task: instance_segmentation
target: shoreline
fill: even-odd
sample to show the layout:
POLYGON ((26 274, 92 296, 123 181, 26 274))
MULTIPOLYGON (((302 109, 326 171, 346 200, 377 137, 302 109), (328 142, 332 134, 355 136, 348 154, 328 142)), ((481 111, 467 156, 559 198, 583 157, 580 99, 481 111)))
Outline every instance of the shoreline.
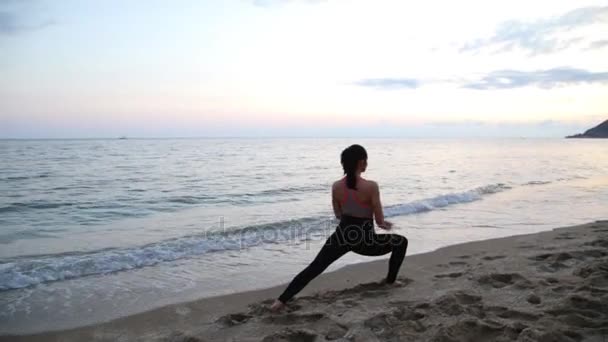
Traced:
MULTIPOLYGON (((606 314, 590 318, 579 312, 569 313, 577 317, 581 316, 584 323, 581 329, 589 333, 608 333, 608 329, 601 330, 592 319, 600 320, 597 324, 608 324, 608 284, 608 269, 602 269, 608 260, 608 221, 597 221, 581 225, 557 228, 549 231, 455 244, 430 252, 406 256, 399 276, 406 285, 388 290, 374 283, 385 277, 387 266, 386 259, 348 265, 337 270, 323 274, 311 282, 290 304, 286 314, 270 315, 264 308, 269 300, 276 298, 286 285, 207 298, 167 306, 109 321, 62 331, 50 331, 27 335, 0 335, 0 341, 74 341, 147 340, 170 341, 187 340, 216 341, 229 339, 240 340, 245 336, 253 340, 261 340, 265 335, 271 341, 290 341, 289 334, 312 335, 322 331, 326 340, 330 330, 343 335, 359 336, 365 341, 379 338, 378 331, 389 329, 391 324, 376 330, 365 323, 379 314, 388 315, 394 313, 386 304, 393 302, 425 304, 431 306, 442 298, 456 303, 447 307, 462 307, 456 317, 467 316, 467 304, 459 302, 459 296, 449 293, 474 289, 474 295, 495 304, 483 309, 484 315, 495 307, 509 308, 501 296, 506 294, 518 300, 511 305, 530 305, 528 298, 533 295, 542 298, 546 297, 549 304, 560 299, 559 293, 541 284, 551 278, 569 286, 575 286, 577 281, 583 282, 587 277, 572 279, 571 274, 582 267, 599 269, 596 283, 588 285, 601 295, 599 303, 606 314), (363 323, 352 326, 339 322, 341 317, 353 315, 353 312, 363 312, 348 321, 363 323), (297 312, 316 309, 317 316, 297 312), (551 259, 552 264, 544 265, 545 259, 551 259), (281 331, 272 336, 268 334, 277 329, 281 331), (336 326, 328 326, 329 322, 337 322, 336 326), (555 250, 568 250, 565 254, 555 250), (366 313, 373 316, 362 317, 366 313), (280 317, 290 317, 281 321, 280 317)), ((500 325, 503 320, 511 320, 527 326, 529 335, 541 329, 528 324, 541 320, 532 307, 516 314, 499 313, 493 322, 500 325)), ((442 334, 429 328, 422 331, 414 327, 403 327, 402 332, 426 334, 442 334)), ((478 317, 481 334, 492 330, 491 324, 478 317)), ((441 322, 442 328, 456 330, 464 327, 454 326, 453 317, 447 322, 441 322)), ((437 319, 433 315, 427 314, 428 319, 437 319)), ((568 295, 569 291, 564 290, 562 297, 568 295)), ((443 331, 450 336, 459 334, 443 331)), ((398 321, 412 323, 407 319, 398 321)))

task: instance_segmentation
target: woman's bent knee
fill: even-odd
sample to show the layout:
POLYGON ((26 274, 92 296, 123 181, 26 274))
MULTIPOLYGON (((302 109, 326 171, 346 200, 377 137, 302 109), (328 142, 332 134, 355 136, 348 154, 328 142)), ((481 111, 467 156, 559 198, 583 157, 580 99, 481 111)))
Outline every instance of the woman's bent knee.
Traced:
POLYGON ((399 235, 394 235, 395 246, 401 248, 407 248, 408 244, 408 240, 406 237, 399 235))

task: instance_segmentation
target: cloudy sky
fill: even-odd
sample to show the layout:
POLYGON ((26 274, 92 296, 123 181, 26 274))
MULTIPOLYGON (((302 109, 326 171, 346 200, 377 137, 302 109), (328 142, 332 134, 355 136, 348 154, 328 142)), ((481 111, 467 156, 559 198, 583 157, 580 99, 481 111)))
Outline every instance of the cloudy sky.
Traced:
POLYGON ((128 0, 0 0, 0 138, 46 137, 294 136, 557 136, 574 133, 608 119, 608 1, 523 0, 499 1, 272 0, 128 0))

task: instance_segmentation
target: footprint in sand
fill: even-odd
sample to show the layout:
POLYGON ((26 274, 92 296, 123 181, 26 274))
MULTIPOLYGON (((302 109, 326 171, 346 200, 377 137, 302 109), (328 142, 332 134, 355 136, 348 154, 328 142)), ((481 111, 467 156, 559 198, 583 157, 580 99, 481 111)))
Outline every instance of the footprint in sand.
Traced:
MULTIPOLYGON (((523 330, 519 336, 517 341, 562 341, 566 342, 577 341, 583 341, 583 336, 573 331, 557 329, 554 328, 549 330, 541 328, 535 327, 531 327, 523 330)), ((594 341, 603 342, 601 339, 591 339, 590 341, 594 341)))
POLYGON ((364 326, 368 328, 372 331, 377 333, 383 331, 389 327, 395 325, 399 323, 398 319, 394 316, 392 312, 384 312, 373 316, 364 321, 364 326))
POLYGON ((538 269, 543 272, 554 273, 566 268, 572 267, 573 263, 577 262, 577 261, 585 258, 579 252, 560 252, 558 253, 544 253, 527 258, 536 262, 535 264, 539 264, 538 269))
POLYGON ((229 327, 239 325, 247 322, 252 316, 247 314, 241 313, 236 313, 232 314, 229 314, 221 317, 215 322, 219 323, 224 326, 229 327))
POLYGON ((556 317, 563 323, 567 325, 579 328, 605 328, 608 324, 608 304, 603 300, 597 300, 578 295, 573 295, 562 299, 560 303, 552 308, 544 311, 547 314, 556 317))
POLYGON ((605 223, 604 224, 608 221, 604 222, 598 222, 600 223, 590 225, 589 228, 590 228, 595 232, 608 232, 608 228, 605 228, 607 227, 601 225, 601 223, 605 223))
MULTIPOLYGON (((587 250, 583 250, 554 253, 545 253, 529 257, 529 259, 535 261, 540 271, 552 273, 559 271, 563 269, 573 267, 580 263, 588 260, 589 259, 596 259, 604 257, 608 254, 606 251, 598 249, 591 249, 587 250)), ((578 272, 576 269, 575 274, 578 272)))
POLYGON ((449 264, 438 264, 435 266, 442 268, 449 268, 455 266, 469 266, 471 265, 467 262, 463 261, 451 261, 447 263, 449 264))
POLYGON ((518 246, 519 249, 527 249, 534 248, 538 247, 535 245, 527 244, 523 244, 518 246))
POLYGON ((542 279, 538 281, 538 285, 539 284, 542 286, 551 286, 556 284, 559 283, 559 280, 555 278, 549 277, 548 278, 542 279))
POLYGON ((340 305, 341 304, 345 306, 350 308, 353 307, 360 305, 361 304, 357 301, 347 299, 345 300, 340 301, 340 305))
POLYGON ((318 321, 326 317, 325 314, 321 313, 298 314, 292 313, 288 313, 286 314, 282 314, 267 316, 262 319, 263 322, 267 324, 290 325, 305 323, 310 323, 318 321))
POLYGON ((586 246, 590 246, 599 247, 608 248, 608 239, 596 239, 596 240, 583 244, 586 246))
POLYGON ((375 298, 384 296, 388 295, 388 291, 386 290, 382 290, 384 291, 369 291, 363 292, 359 294, 360 298, 375 298))
POLYGON ((482 258, 483 260, 490 261, 506 258, 506 256, 502 255, 498 255, 494 256, 486 256, 482 258))
POLYGON ((487 320, 483 320, 472 318, 466 318, 446 326, 440 327, 431 340, 434 341, 478 341, 515 340, 520 332, 526 326, 516 327, 507 326, 498 322, 487 320), (453 338, 458 336, 458 339, 453 338))
POLYGON ((592 286, 586 285, 582 285, 584 286, 579 287, 574 290, 574 292, 587 292, 591 294, 593 296, 602 296, 608 294, 608 290, 592 286))
POLYGON ((486 286, 490 286, 494 288, 502 288, 506 286, 513 285, 519 288, 529 288, 533 287, 530 281, 521 275, 517 273, 492 273, 490 274, 485 274, 479 277, 476 281, 481 285, 486 286))
MULTIPOLYGON (((398 278, 394 284, 386 284, 379 282, 366 283, 358 285, 354 287, 335 291, 329 291, 317 293, 310 296, 299 297, 295 300, 300 303, 310 301, 314 302, 333 303, 342 300, 342 299, 357 296, 361 298, 372 298, 387 295, 389 290, 396 288, 404 287, 411 283, 413 280, 406 278, 398 278)), ((302 306, 292 302, 288 306, 288 312, 298 311, 302 306)), ((260 313, 268 312, 268 308, 260 308, 262 305, 257 304, 252 307, 257 307, 260 313)), ((348 302, 342 301, 343 304, 350 305, 348 302)))
POLYGON ((442 296, 432 302, 429 307, 434 311, 443 315, 456 316, 463 314, 465 312, 475 316, 482 316, 483 314, 481 308, 482 297, 480 296, 462 291, 455 291, 442 296))
POLYGON ((569 260, 573 258, 573 255, 567 252, 562 252, 558 253, 544 253, 527 258, 534 261, 550 261, 559 262, 569 260))
POLYGON ((561 285, 559 286, 558 286, 551 288, 551 291, 561 294, 564 293, 570 293, 576 287, 569 285, 561 285))
POLYGON ((412 308, 413 302, 409 301, 398 300, 396 301, 389 301, 389 305, 396 308, 395 310, 391 311, 392 315, 396 317, 400 320, 418 320, 426 317, 427 315, 420 310, 428 309, 430 306, 430 304, 425 302, 417 305, 412 308))
POLYGON ((556 240, 571 240, 576 238, 576 237, 569 233, 561 233, 563 234, 559 234, 555 239, 556 240))
POLYGON ((348 329, 347 328, 343 326, 336 325, 331 327, 330 327, 326 333, 325 334, 325 339, 329 341, 331 341, 336 340, 341 338, 347 333, 348 329))
POLYGON ((576 269, 573 274, 579 277, 583 278, 584 285, 590 288, 595 289, 596 292, 607 291, 608 290, 608 260, 602 261, 590 263, 576 269), (607 288, 606 291, 600 288, 607 288))
POLYGON ((455 266, 459 266, 468 265, 468 263, 463 261, 451 261, 453 262, 449 262, 449 265, 455 266))
POLYGON ((498 317, 508 319, 513 319, 527 321, 536 321, 541 317, 538 315, 533 313, 515 310, 504 307, 498 306, 493 306, 491 307, 487 307, 486 310, 493 313, 498 317))
POLYGON ((288 328, 267 336, 262 339, 263 342, 312 342, 317 339, 317 335, 312 331, 305 329, 298 329, 296 330, 288 328))
POLYGON ((364 321, 364 327, 381 336, 383 341, 385 337, 393 337, 394 329, 401 330, 412 330, 416 332, 423 332, 427 330, 427 327, 420 321, 427 316, 425 314, 407 307, 401 307, 390 311, 377 314, 364 321))
POLYGON ((582 256, 590 258, 599 258, 603 257, 608 256, 608 252, 607 250, 597 249, 589 249, 591 250, 586 250, 578 252, 582 255, 582 256))
POLYGON ((525 299, 531 304, 536 305, 537 305, 541 303, 541 299, 538 295, 532 294, 525 299))
POLYGON ((608 315, 608 301, 604 298, 598 300, 579 295, 571 295, 565 300, 569 303, 574 307, 578 309, 589 310, 594 311, 603 315, 608 315))
POLYGON ((395 283, 391 284, 387 284, 380 282, 365 283, 356 286, 352 288, 345 289, 340 291, 333 291, 329 293, 334 296, 357 295, 355 294, 364 295, 372 291, 388 291, 393 288, 397 288, 404 287, 410 284, 413 280, 406 278, 399 278, 395 283))
POLYGON ((433 277, 437 278, 458 278, 462 276, 463 274, 463 272, 452 272, 454 273, 442 274, 438 274, 433 277))
POLYGON ((413 307, 416 309, 418 309, 427 310, 431 308, 431 304, 428 302, 424 302, 419 304, 418 304, 413 307))
POLYGON ((178 332, 172 334, 163 341, 170 342, 204 342, 204 340, 200 338, 192 336, 189 335, 184 333, 178 332))

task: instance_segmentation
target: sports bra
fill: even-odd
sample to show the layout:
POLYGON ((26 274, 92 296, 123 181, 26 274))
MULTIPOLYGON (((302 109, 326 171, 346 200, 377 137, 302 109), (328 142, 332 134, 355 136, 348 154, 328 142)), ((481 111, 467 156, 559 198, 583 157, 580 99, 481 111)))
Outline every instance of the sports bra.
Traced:
POLYGON ((364 218, 373 218, 373 211, 372 207, 366 204, 361 202, 356 196, 356 190, 348 188, 346 182, 346 178, 344 178, 342 183, 344 188, 344 195, 342 200, 341 205, 342 214, 345 215, 364 218))

